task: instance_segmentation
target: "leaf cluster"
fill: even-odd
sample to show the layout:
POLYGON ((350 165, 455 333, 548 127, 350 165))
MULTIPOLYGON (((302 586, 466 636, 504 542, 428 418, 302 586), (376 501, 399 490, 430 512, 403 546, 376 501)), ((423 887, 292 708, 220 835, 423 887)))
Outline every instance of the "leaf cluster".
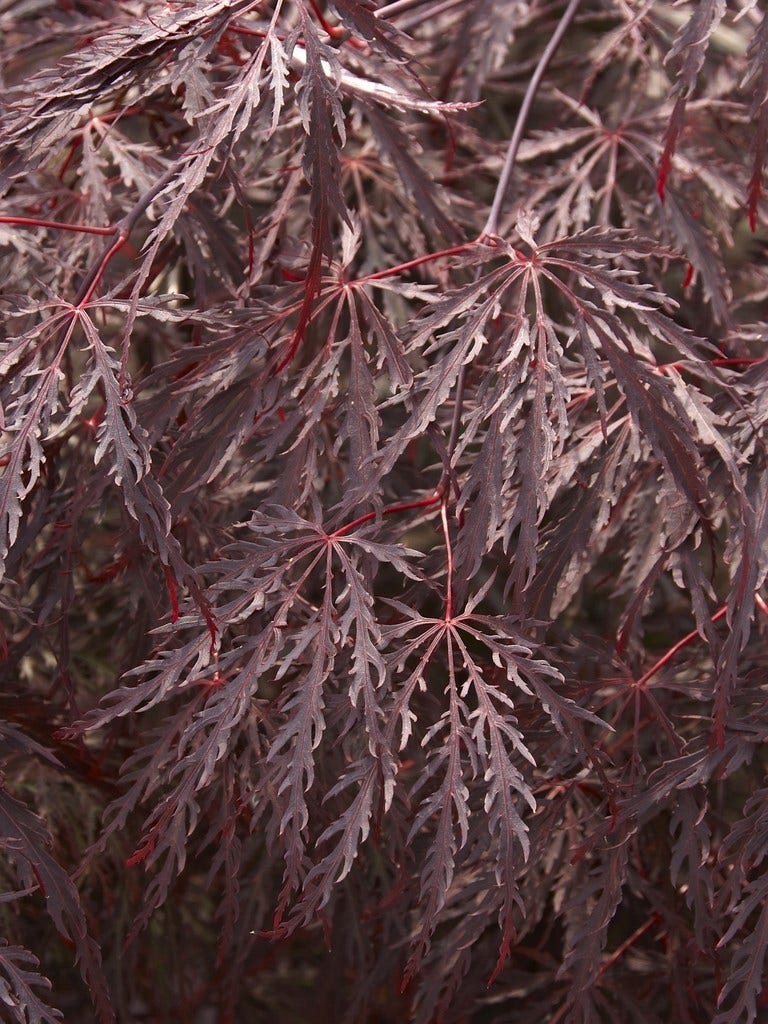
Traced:
POLYGON ((7 0, 0 4, 0 611, 0 878, 0 1016, 16 1024, 88 1021, 304 1020, 377 1021, 755 1024, 768 1012, 768 691, 765 684, 768 550, 765 167, 768 144, 768 12, 752 0, 557 0, 196 0, 178 3, 7 0))

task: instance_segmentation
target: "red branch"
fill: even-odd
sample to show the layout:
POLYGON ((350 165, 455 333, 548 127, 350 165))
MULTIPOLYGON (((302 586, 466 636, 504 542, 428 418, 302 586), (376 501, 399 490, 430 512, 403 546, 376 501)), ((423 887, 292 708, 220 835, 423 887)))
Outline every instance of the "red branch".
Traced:
POLYGON ((54 229, 105 236, 112 236, 116 232, 113 226, 101 227, 73 224, 52 220, 48 220, 30 217, 0 216, 0 224, 7 224, 21 227, 54 229))
MULTIPOLYGON (((697 630, 693 630, 666 651, 664 655, 639 679, 635 682, 637 687, 642 687, 667 664, 682 649, 697 639, 700 635, 697 630)), ((711 617, 710 621, 713 623, 725 616, 727 609, 727 605, 722 605, 711 617)))
POLYGON ((441 491, 436 491, 433 495, 410 502, 401 503, 385 507, 380 513, 374 512, 367 513, 346 524, 335 531, 330 535, 330 539, 335 540, 347 534, 358 527, 376 519, 378 515, 390 515, 418 508, 428 508, 443 500, 441 491))

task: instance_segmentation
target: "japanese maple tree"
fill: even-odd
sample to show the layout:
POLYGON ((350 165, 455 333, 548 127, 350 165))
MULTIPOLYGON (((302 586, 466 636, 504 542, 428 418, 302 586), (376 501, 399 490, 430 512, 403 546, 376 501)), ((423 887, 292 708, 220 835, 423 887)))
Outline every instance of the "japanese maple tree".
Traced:
POLYGON ((0 873, 0 1017, 15 1024, 248 1021, 753 1024, 768 1015, 768 594, 768 360, 765 169, 768 146, 768 9, 756 0, 187 0, 5 0, 0 3, 0 610, 0 873))

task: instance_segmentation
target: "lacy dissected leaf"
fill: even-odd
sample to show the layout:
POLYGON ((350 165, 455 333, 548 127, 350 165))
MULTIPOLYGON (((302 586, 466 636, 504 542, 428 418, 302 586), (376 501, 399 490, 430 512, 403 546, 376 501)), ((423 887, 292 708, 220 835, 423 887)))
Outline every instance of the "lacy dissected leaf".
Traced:
MULTIPOLYGON (((728 600, 728 619, 730 630, 718 658, 714 720, 714 737, 722 745, 727 711, 738 676, 738 659, 751 634, 751 623, 754 612, 754 596, 764 582, 768 566, 766 555, 768 540, 768 491, 763 474, 756 474, 750 482, 739 559, 728 600)), ((763 464, 761 455, 753 461, 763 464)))
POLYGON ((376 17, 376 12, 370 0, 333 0, 333 4, 342 24, 355 34, 364 39, 383 55, 401 63, 408 57, 399 44, 396 27, 384 20, 376 17))
POLYGON ((320 284, 322 260, 332 256, 331 233, 332 218, 337 218, 352 227, 341 187, 341 169, 338 150, 345 145, 346 134, 343 112, 338 91, 338 84, 341 72, 334 52, 321 42, 309 18, 303 13, 303 23, 306 63, 298 87, 298 107, 305 134, 303 169, 311 187, 310 208, 312 223, 311 253, 304 284, 305 291, 294 336, 287 354, 281 362, 286 366, 296 353, 303 337, 320 284))
POLYGON ((547 240, 585 229, 593 222, 627 228, 639 235, 654 234, 659 222, 665 226, 664 239, 675 246, 700 278, 719 321, 731 324, 732 286, 717 231, 711 230, 726 208, 735 212, 741 207, 740 183, 712 141, 719 118, 732 116, 732 108, 714 98, 694 100, 687 107, 690 117, 695 118, 696 130, 689 133, 684 151, 675 151, 669 162, 675 173, 675 183, 666 182, 662 207, 652 198, 657 179, 656 166, 664 150, 658 136, 669 117, 668 103, 649 105, 647 109, 618 111, 618 124, 606 124, 602 117, 617 116, 611 110, 589 108, 566 95, 559 96, 571 116, 587 123, 585 128, 555 129, 522 146, 520 157, 535 168, 546 167, 536 191, 536 207, 542 222, 541 237, 547 240), (553 173, 552 160, 558 159, 557 173, 553 173), (702 216, 702 204, 708 213, 702 216))
POLYGON ((3 942, 0 946, 0 1004, 4 1006, 9 1020, 16 1024, 57 1024, 64 1019, 62 1013, 48 1004, 34 989, 49 991, 51 987, 50 981, 39 973, 40 964, 36 957, 27 950, 16 946, 10 946, 3 942))
POLYGON ((610 447, 606 451, 598 444, 602 435, 598 424, 594 424, 580 445, 572 449, 576 457, 571 465, 566 464, 555 479, 560 484, 564 477, 570 481, 575 474, 592 483, 565 490, 561 503, 556 499, 552 502, 550 525, 542 540, 539 570, 526 592, 527 606, 531 615, 538 617, 556 616, 565 609, 577 590, 590 566, 589 552, 608 544, 612 535, 609 527, 612 509, 619 503, 621 495, 630 484, 634 462, 631 452, 631 433, 629 423, 618 420, 610 425, 609 432, 610 447))
POLYGON ((759 1024, 765 1011, 767 659, 765 241, 760 232, 766 132, 766 20, 760 4, 495 0, 246 0, 184 4, 7 0, 0 8, 0 544, 4 568, 0 649, 6 932, 12 947, 0 947, 0 1015, 20 1024, 58 1020, 47 999, 74 1019, 109 1018, 98 955, 114 985, 115 1017, 402 1022, 759 1024), (43 946, 45 900, 56 929, 69 937, 98 1010, 89 1009, 75 973, 43 946), (88 929, 67 864, 88 896, 88 929))
POLYGON ((408 146, 406 132, 395 119, 369 104, 366 108, 366 117, 383 152, 394 166, 404 187, 412 197, 417 209, 427 222, 437 230, 446 240, 455 241, 459 238, 455 224, 443 208, 439 198, 437 185, 426 173, 420 163, 411 153, 412 145, 408 146))
POLYGON ((53 753, 12 725, 5 721, 0 720, 0 759, 4 759, 11 753, 31 755, 41 758, 52 765, 59 766, 60 763, 53 753))
POLYGON ((512 914, 520 899, 516 879, 528 855, 527 825, 523 822, 521 803, 535 810, 535 798, 518 764, 533 760, 515 718, 515 702, 503 684, 490 680, 496 666, 514 690, 535 695, 557 729, 581 719, 599 721, 568 699, 557 697, 547 679, 558 680, 559 672, 532 656, 531 648, 506 622, 468 613, 451 620, 428 620, 398 606, 408 616, 403 624, 386 630, 388 647, 399 646, 389 657, 403 667, 413 657, 416 665, 393 693, 394 705, 389 714, 389 730, 400 727, 402 748, 420 719, 413 706, 416 693, 427 685, 432 665, 444 652, 449 675, 444 687, 445 709, 432 723, 422 726, 424 747, 440 735, 440 745, 431 753, 428 770, 414 788, 414 795, 429 787, 410 827, 409 840, 414 842, 431 820, 421 895, 426 908, 417 927, 406 977, 413 977, 430 945, 430 935, 439 920, 452 884, 457 861, 468 841, 471 790, 481 789, 495 863, 497 884, 504 894, 499 914, 502 932, 498 969, 506 959, 513 929, 512 914), (480 659, 474 650, 478 646, 485 654, 480 659))
POLYGON ((31 492, 39 478, 44 459, 42 441, 49 431, 52 419, 59 406, 59 388, 62 377, 61 363, 66 351, 68 340, 67 336, 60 340, 54 355, 47 365, 41 365, 39 358, 19 365, 11 348, 10 357, 0 363, 6 376, 3 398, 6 439, 0 444, 3 471, 0 481, 0 568, 17 537, 22 511, 22 501, 31 492))
POLYGON ((347 380, 345 406, 338 433, 338 440, 347 442, 349 446, 348 462, 352 479, 360 482, 364 490, 366 472, 374 453, 378 449, 379 429, 379 416, 375 406, 375 382, 365 345, 362 327, 356 305, 350 301, 347 305, 350 323, 348 344, 349 350, 349 369, 347 380))
POLYGON ((443 91, 447 92, 452 85, 455 90, 457 77, 462 79, 461 95, 474 100, 480 99, 485 84, 502 66, 517 31, 525 22, 530 10, 530 4, 525 0, 509 3, 496 0, 478 0, 470 6, 457 5, 455 26, 445 35, 446 50, 444 67, 440 83, 443 91))
POLYGON ((726 11, 726 0, 702 0, 694 8, 688 21, 680 31, 665 61, 677 68, 672 92, 676 97, 674 106, 665 137, 664 148, 659 164, 657 187, 660 197, 664 199, 667 179, 676 145, 684 126, 687 101, 695 89, 698 77, 704 62, 712 33, 716 30, 726 11))
POLYGON ((678 885, 683 865, 687 863, 687 887, 685 896, 687 905, 694 909, 695 933, 699 949, 710 949, 712 945, 712 927, 713 877, 706 867, 711 852, 711 832, 706 817, 707 808, 690 789, 679 790, 677 802, 670 823, 670 832, 675 838, 669 876, 673 884, 678 885))
POLYGON ((754 34, 748 50, 749 67, 742 85, 744 89, 753 89, 750 112, 752 120, 756 122, 753 139, 754 157, 751 176, 747 188, 747 206, 750 225, 752 232, 756 230, 758 220, 759 204, 763 189, 763 179, 768 141, 768 11, 763 16, 759 28, 754 34))
POLYGON ((726 948, 738 934, 740 940, 732 955, 729 976, 719 995, 716 1024, 751 1024, 759 1019, 762 1000, 765 957, 768 952, 768 876, 765 871, 765 861, 768 854, 766 789, 760 789, 752 796, 744 808, 744 815, 732 829, 722 849, 723 859, 733 859, 733 871, 726 890, 730 895, 728 908, 733 916, 729 927, 720 939, 719 946, 726 948))
POLYGON ((752 1024, 759 1019, 763 1005, 765 959, 768 952, 768 879, 764 874, 761 879, 748 886, 742 903, 738 906, 734 926, 723 939, 730 938, 756 911, 758 915, 748 931, 748 935, 734 954, 731 960, 728 978, 720 993, 718 1000, 719 1011, 712 1024, 752 1024))
POLYGON ((593 863, 588 860, 582 862, 578 879, 571 889, 569 900, 564 909, 564 921, 566 928, 566 943, 564 961, 558 973, 560 977, 571 974, 571 1000, 573 1019, 585 1023, 590 1020, 594 1011, 594 986, 599 974, 604 950, 608 939, 608 928, 616 913, 626 880, 628 853, 626 844, 621 843, 596 852, 593 863))
POLYGON ((105 1024, 115 1019, 110 1000, 107 983, 102 972, 99 947, 89 932, 85 914, 77 891, 68 874, 48 852, 52 838, 43 821, 23 804, 3 790, 0 794, 0 844, 14 864, 22 886, 28 889, 39 888, 45 899, 46 910, 60 934, 73 943, 82 974, 89 987, 98 1019, 105 1024))
MULTIPOLYGON (((210 0, 191 9, 177 10, 170 8, 158 19, 144 18, 116 27, 110 32, 101 34, 98 42, 70 53, 65 60, 51 68, 39 71, 32 90, 27 82, 26 95, 18 105, 13 118, 5 127, 5 140, 8 146, 20 145, 26 153, 25 169, 41 160, 76 127, 84 109, 114 91, 119 91, 127 81, 139 81, 160 63, 171 62, 185 45, 213 30, 220 30, 227 22, 253 5, 246 0, 234 4, 210 0), (34 131, 29 131, 30 123, 35 125, 34 131)), ((10 176, 22 173, 20 164, 12 162, 5 172, 10 176)))
MULTIPOLYGON (((707 497, 695 468, 700 460, 698 432, 685 406, 657 368, 648 349, 648 337, 662 340, 686 357, 699 361, 706 348, 658 309, 659 296, 624 269, 608 272, 606 262, 617 257, 628 240, 620 233, 594 231, 539 246, 532 260, 509 245, 498 245, 498 266, 425 309, 422 323, 412 328, 408 346, 418 351, 432 337, 436 339, 426 350, 431 364, 416 377, 412 413, 384 447, 377 474, 389 472, 410 439, 434 423, 464 367, 477 367, 478 389, 494 416, 479 448, 461 500, 472 549, 459 548, 459 559, 470 558, 474 567, 500 534, 499 515, 493 516, 500 474, 513 479, 514 510, 502 527, 506 545, 516 540, 513 585, 518 600, 536 573, 538 547, 538 525, 552 497, 544 482, 561 455, 570 431, 567 404, 571 386, 570 361, 574 335, 548 312, 541 290, 552 285, 561 296, 587 358, 585 368, 599 395, 612 382, 623 392, 636 429, 645 438, 693 509, 703 513, 707 497), (475 491, 490 517, 485 524, 475 523, 468 498, 475 491), (527 411, 523 424, 511 414, 518 404, 527 411), (537 310, 532 326, 524 312, 528 302, 537 310), (497 357, 486 370, 491 351, 497 357)), ((637 259, 651 257, 656 248, 652 242, 633 238, 630 249, 637 259)))

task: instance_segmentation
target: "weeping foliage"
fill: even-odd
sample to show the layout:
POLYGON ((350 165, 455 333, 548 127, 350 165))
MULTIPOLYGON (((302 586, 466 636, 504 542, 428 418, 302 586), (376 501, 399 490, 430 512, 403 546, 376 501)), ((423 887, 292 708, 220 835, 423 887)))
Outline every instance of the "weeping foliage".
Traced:
POLYGON ((0 1016, 16 1024, 91 1021, 295 1020, 535 1023, 654 1022, 754 1024, 768 1013, 768 690, 766 686, 768 527, 765 168, 768 143, 768 12, 750 0, 570 0, 280 0, 178 3, 10 1, 0 5, 0 574, 0 768, 0 1016))

